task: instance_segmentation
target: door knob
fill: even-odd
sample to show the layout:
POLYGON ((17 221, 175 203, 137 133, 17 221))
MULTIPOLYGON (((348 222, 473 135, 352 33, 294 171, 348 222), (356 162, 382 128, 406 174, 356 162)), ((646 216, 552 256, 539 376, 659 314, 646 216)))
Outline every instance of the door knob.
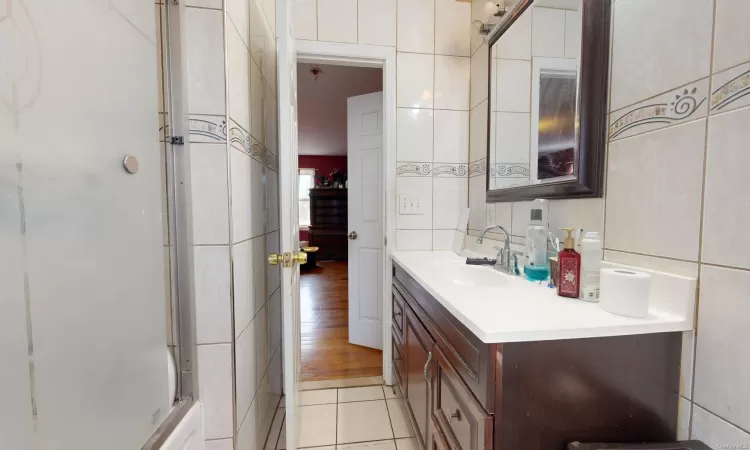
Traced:
POLYGON ((303 264, 307 263, 308 257, 306 252, 302 251, 299 252, 292 255, 292 260, 298 262, 299 264, 303 264))
POLYGON ((271 253, 268 258, 268 261, 270 265, 276 265, 280 264, 283 260, 283 255, 275 253, 271 253))
POLYGON ((356 240, 358 236, 357 232, 355 231, 353 231, 348 234, 348 238, 351 240, 356 240))

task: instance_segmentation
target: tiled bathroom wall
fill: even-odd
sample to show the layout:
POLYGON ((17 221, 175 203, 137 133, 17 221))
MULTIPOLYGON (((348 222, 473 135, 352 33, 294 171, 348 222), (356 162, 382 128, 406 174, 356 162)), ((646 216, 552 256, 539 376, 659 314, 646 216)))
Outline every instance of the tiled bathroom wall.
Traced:
MULTIPOLYGON (((750 340, 750 242, 744 237, 750 226, 750 99, 750 38, 746 21, 750 14, 750 2, 743 0, 620 0, 614 2, 610 86, 609 146, 605 199, 550 200, 546 216, 551 229, 572 225, 604 233, 604 259, 700 278, 696 333, 685 333, 683 344, 679 437, 701 439, 711 447, 750 445, 750 355, 745 346, 750 340)), ((485 204, 484 174, 470 177, 471 232, 475 234, 487 224, 498 223, 510 226, 512 235, 522 236, 528 223, 529 202, 485 204)), ((472 35, 472 75, 471 162, 485 158, 486 122, 486 74, 487 48, 477 33, 472 35)), ((473 17, 486 22, 483 1, 472 2, 473 17)))
POLYGON ((203 427, 207 449, 251 449, 263 447, 281 395, 281 304, 279 267, 267 265, 267 254, 279 250, 277 151, 278 146, 276 80, 275 0, 189 0, 185 9, 187 68, 190 122, 190 162, 192 198, 196 318, 197 326, 199 395, 203 406, 203 427))
POLYGON ((468 162, 470 91, 470 4, 453 0, 295 0, 293 33, 299 39, 391 46, 397 49, 397 175, 396 248, 403 250, 450 249, 455 226, 462 208, 466 208, 468 195, 468 162))

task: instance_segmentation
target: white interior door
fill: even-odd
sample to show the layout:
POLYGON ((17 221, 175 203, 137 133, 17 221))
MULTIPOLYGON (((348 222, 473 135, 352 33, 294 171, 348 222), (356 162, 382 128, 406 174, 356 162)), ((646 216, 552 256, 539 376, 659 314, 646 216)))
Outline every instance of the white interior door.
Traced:
MULTIPOLYGON (((293 254, 299 252, 298 182, 298 146, 296 55, 294 41, 291 33, 292 1, 282 0, 277 3, 278 58, 279 128, 279 164, 278 169, 280 189, 280 251, 293 254)), ((299 265, 295 263, 290 267, 282 267, 281 286, 283 314, 283 336, 282 341, 284 369, 283 367, 286 410, 285 420, 287 449, 296 450, 297 444, 299 410, 298 406, 301 356, 301 343, 299 265)))
POLYGON ((384 238, 383 216, 381 207, 383 191, 383 92, 377 92, 348 98, 348 181, 349 278, 348 283, 349 305, 349 343, 373 348, 382 349, 383 338, 382 317, 384 238))

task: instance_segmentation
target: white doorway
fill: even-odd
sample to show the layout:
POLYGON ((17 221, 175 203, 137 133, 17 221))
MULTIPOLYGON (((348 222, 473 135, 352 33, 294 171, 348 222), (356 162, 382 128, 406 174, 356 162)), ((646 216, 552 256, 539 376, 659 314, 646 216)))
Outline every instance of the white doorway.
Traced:
MULTIPOLYGON (((380 298, 380 339, 382 347, 383 379, 386 384, 392 384, 390 337, 391 317, 391 262, 388 256, 388 243, 395 243, 395 218, 392 212, 395 208, 396 127, 396 83, 395 70, 396 58, 395 49, 386 47, 304 41, 295 41, 288 32, 281 32, 279 38, 280 159, 279 164, 282 209, 281 222, 281 233, 290 235, 282 238, 282 251, 292 253, 299 241, 297 211, 286 214, 283 210, 285 205, 292 206, 298 199, 296 178, 298 168, 296 82, 298 76, 296 62, 383 68, 382 118, 382 169, 379 176, 379 192, 376 203, 370 207, 379 209, 381 219, 382 255, 378 260, 382 276, 376 296, 380 298)), ((282 295, 284 303, 284 325, 283 342, 285 369, 286 413, 286 428, 287 448, 295 449, 299 426, 300 352, 300 318, 299 293, 300 285, 297 265, 291 264, 282 282, 282 295)), ((279 9, 279 23, 282 31, 287 23, 289 11, 282 5, 279 9)))

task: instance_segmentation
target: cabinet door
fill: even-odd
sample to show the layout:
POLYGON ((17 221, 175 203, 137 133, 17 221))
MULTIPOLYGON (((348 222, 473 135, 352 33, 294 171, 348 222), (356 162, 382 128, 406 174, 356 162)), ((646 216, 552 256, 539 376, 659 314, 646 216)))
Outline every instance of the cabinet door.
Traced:
POLYGON ((434 341, 412 311, 410 307, 406 307, 405 347, 406 357, 406 396, 411 413, 418 429, 418 439, 423 449, 428 445, 429 402, 430 403, 432 364, 432 349, 434 341))

